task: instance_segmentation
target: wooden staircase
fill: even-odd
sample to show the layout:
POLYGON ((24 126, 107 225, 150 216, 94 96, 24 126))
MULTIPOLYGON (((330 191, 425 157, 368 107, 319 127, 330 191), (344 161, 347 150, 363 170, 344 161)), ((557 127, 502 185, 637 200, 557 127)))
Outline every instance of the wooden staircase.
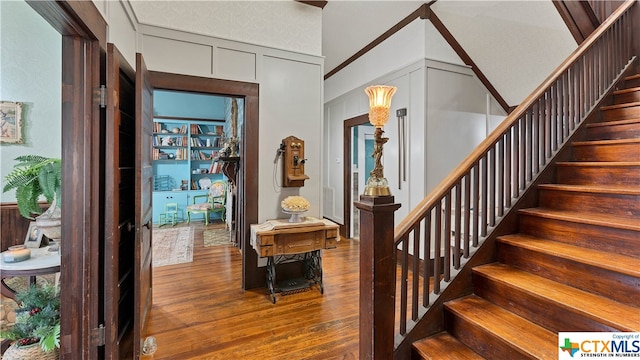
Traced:
POLYGON ((556 163, 556 184, 545 184, 538 187, 539 207, 519 210, 519 233, 500 237, 497 241, 497 262, 473 268, 473 295, 448 302, 444 305, 445 332, 413 343, 413 358, 424 359, 558 359, 557 333, 561 331, 640 331, 640 74, 625 78, 624 88, 614 92, 614 104, 600 108, 602 122, 586 125, 586 141, 573 142, 573 161, 556 163))

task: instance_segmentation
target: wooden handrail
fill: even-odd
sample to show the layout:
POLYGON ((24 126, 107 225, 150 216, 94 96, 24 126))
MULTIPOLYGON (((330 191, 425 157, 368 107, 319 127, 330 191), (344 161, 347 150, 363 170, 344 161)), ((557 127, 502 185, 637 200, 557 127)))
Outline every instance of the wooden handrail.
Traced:
POLYGON ((410 232, 417 222, 421 221, 429 210, 434 207, 436 203, 442 200, 445 196, 456 184, 489 150, 493 146, 500 140, 503 135, 513 127, 515 122, 519 120, 549 88, 553 84, 594 45, 597 40, 637 1, 628 0, 620 7, 604 22, 554 71, 512 112, 507 116, 505 120, 492 131, 476 148, 470 155, 466 158, 442 181, 399 223, 394 232, 394 241, 397 243, 410 232))

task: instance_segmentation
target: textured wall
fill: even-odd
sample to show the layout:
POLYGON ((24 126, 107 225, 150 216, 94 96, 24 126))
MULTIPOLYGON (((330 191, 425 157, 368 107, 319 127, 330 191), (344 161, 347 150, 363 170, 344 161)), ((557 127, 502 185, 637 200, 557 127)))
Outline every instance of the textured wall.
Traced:
POLYGON ((577 47, 576 43, 551 1, 447 1, 434 3, 434 11, 510 106, 517 105, 527 96, 577 47))
MULTIPOLYGON (((23 102, 23 136, 24 144, 0 144, 0 175, 2 179, 12 169, 15 157, 26 154, 36 154, 54 157, 61 157, 61 47, 62 43, 61 36, 28 5, 21 1, 0 1, 0 43, 2 44, 0 52, 0 100, 23 102)), ((14 191, 7 193, 2 193, 1 202, 15 202, 14 191)))
POLYGON ((140 24, 153 25, 231 40, 314 55, 321 55, 322 14, 321 9, 292 1, 130 1, 131 5, 140 24))

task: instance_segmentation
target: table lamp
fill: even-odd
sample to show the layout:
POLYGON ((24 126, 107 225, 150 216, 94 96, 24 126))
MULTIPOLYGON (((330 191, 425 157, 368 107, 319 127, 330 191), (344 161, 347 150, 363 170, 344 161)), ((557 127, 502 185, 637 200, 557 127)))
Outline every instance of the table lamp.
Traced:
POLYGON ((387 196, 391 195, 387 180, 384 176, 381 160, 383 152, 383 145, 389 140, 381 135, 385 132, 381 129, 388 121, 390 113, 391 99, 397 88, 393 86, 379 85, 367 87, 365 90, 369 98, 369 121, 375 127, 374 140, 374 149, 372 156, 374 159, 374 169, 371 171, 364 190, 364 195, 375 196, 387 196))

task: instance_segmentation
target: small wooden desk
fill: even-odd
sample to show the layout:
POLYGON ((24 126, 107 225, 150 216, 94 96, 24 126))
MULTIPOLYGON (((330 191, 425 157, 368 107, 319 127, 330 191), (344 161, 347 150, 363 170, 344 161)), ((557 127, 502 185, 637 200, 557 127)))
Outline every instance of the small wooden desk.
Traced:
POLYGON ((293 291, 317 284, 323 294, 321 253, 321 249, 331 249, 336 247, 339 240, 338 225, 326 219, 316 219, 307 217, 303 223, 289 223, 287 219, 268 220, 265 224, 251 225, 251 244, 260 257, 267 257, 267 276, 266 280, 274 305, 276 302, 275 293, 281 291, 293 291), (305 278, 290 280, 280 284, 276 284, 276 265, 290 261, 301 261, 305 267, 305 278))

